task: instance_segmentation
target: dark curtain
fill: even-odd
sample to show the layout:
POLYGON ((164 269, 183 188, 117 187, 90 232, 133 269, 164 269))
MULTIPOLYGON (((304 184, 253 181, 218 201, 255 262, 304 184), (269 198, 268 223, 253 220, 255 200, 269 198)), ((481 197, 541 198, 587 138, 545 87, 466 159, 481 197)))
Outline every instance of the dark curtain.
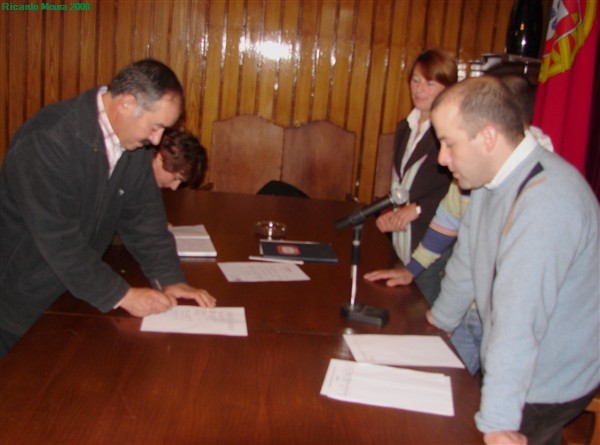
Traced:
POLYGON ((600 45, 598 45, 597 50, 595 71, 591 113, 590 114, 590 131, 588 141, 588 148, 586 158, 586 177, 600 202, 600 79, 600 45))

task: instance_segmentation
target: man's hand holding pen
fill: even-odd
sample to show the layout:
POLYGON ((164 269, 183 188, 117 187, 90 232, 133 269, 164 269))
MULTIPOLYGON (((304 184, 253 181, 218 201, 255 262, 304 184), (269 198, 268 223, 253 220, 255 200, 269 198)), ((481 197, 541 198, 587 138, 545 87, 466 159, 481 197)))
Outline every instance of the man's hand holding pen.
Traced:
POLYGON ((156 313, 164 312, 177 305, 177 298, 190 299, 196 301, 199 306, 208 308, 216 306, 216 299, 205 290, 194 288, 185 283, 177 283, 163 288, 156 289, 144 288, 130 288, 118 306, 126 310, 131 314, 135 316, 142 317, 156 313))
POLYGON ((185 283, 176 283, 165 288, 164 291, 165 295, 173 297, 177 299, 188 299, 195 300, 199 306, 210 308, 216 306, 216 299, 209 293, 206 290, 195 288, 185 283))

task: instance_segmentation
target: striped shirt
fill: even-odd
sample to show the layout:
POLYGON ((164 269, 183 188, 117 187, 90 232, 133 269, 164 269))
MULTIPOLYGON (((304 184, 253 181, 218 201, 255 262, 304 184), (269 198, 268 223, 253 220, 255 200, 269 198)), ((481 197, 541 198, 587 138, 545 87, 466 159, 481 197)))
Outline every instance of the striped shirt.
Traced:
POLYGON ((121 145, 120 141, 115 132, 107 116, 102 99, 103 94, 107 92, 108 88, 105 86, 101 86, 97 94, 98 120, 101 129, 106 149, 106 153, 109 166, 108 176, 111 176, 118 161, 124 152, 125 150, 121 145))

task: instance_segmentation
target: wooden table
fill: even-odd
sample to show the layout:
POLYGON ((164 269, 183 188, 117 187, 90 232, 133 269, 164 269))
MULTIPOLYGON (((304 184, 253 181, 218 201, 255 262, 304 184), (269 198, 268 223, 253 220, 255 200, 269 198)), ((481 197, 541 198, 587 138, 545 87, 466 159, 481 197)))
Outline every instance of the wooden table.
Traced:
MULTIPOLYGON (((342 338, 342 333, 441 334, 423 320, 427 305, 414 286, 392 289, 359 279, 358 302, 388 308, 391 321, 382 327, 351 322, 340 316, 340 305, 349 300, 352 229, 336 230, 333 222, 358 207, 353 203, 207 192, 182 191, 164 196, 171 224, 205 224, 218 251, 218 261, 244 261, 258 251, 258 239, 253 232, 254 221, 273 218, 288 225, 287 239, 332 242, 339 264, 306 264, 300 267, 312 278, 307 282, 275 283, 228 283, 215 261, 182 261, 191 284, 206 288, 217 297, 220 306, 245 306, 249 334, 248 338, 139 332, 141 320, 119 310, 104 314, 67 294, 59 299, 0 363, 0 444, 418 444, 456 444, 481 443, 481 435, 476 431, 473 418, 479 402, 479 382, 462 369, 423 369, 451 375, 456 416, 448 417, 334 401, 319 394, 330 358, 353 359, 342 338)), ((360 275, 370 269, 388 266, 392 258, 388 240, 368 221, 363 229, 360 275)), ((122 247, 111 247, 105 259, 133 285, 146 285, 138 267, 122 247)))

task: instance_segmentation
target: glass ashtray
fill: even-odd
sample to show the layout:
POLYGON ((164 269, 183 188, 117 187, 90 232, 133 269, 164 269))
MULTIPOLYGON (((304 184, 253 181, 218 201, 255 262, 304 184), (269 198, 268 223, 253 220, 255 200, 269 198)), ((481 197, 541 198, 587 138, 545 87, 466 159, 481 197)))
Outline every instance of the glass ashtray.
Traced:
POLYGON ((264 221, 259 221, 255 223, 255 233, 260 236, 268 239, 277 238, 281 238, 285 235, 286 229, 286 225, 282 223, 275 221, 269 220, 264 221))

